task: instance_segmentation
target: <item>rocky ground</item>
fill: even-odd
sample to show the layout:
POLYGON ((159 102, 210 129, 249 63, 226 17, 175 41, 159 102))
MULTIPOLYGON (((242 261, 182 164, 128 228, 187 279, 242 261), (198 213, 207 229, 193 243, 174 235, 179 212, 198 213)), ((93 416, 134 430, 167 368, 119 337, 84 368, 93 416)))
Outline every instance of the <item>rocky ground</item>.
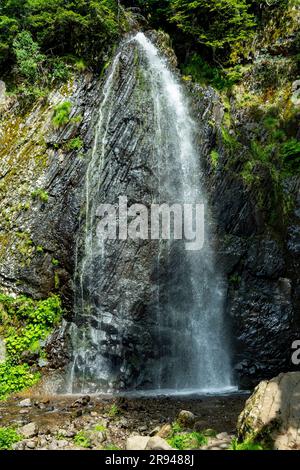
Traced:
POLYGON ((16 426, 24 438, 12 447, 17 450, 26 450, 37 449, 41 450, 118 449, 148 448, 153 449, 168 445, 163 439, 167 438, 171 429, 170 425, 178 420, 178 416, 185 421, 185 431, 206 432, 208 443, 200 448, 220 450, 227 449, 236 432, 236 425, 238 417, 244 407, 247 395, 239 395, 212 397, 179 398, 173 397, 143 398, 117 398, 81 396, 82 397, 14 397, 0 404, 1 426, 16 426), (149 435, 156 438, 149 441, 149 435), (190 413, 181 413, 185 409, 190 413))

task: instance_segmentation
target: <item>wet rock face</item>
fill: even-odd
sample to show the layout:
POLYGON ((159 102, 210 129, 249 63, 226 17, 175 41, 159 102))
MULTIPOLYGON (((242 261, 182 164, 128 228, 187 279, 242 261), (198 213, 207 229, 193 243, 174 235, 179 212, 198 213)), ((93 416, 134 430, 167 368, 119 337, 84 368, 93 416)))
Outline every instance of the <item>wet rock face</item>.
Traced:
POLYGON ((72 283, 73 275, 75 236, 78 224, 82 189, 85 173, 86 161, 93 135, 94 109, 97 104, 98 84, 90 75, 81 75, 50 94, 46 101, 39 101, 24 117, 21 104, 12 98, 7 98, 0 108, 0 158, 1 162, 0 185, 0 209, 2 214, 0 224, 0 286, 9 292, 22 293, 38 298, 45 297, 55 291, 61 294, 67 309, 72 307, 73 288, 72 283), (72 106, 69 121, 66 125, 55 128, 52 121, 55 106, 69 100, 72 106), (69 144, 75 138, 80 138, 83 143, 81 151, 70 150, 69 144))
MULTIPOLYGON (((239 164, 228 166, 228 154, 222 141, 221 128, 224 110, 221 102, 213 89, 197 87, 192 88, 191 99, 198 126, 199 150, 203 158, 204 179, 210 199, 215 225, 215 237, 218 261, 228 280, 228 290, 226 306, 226 314, 232 326, 233 346, 235 352, 233 365, 236 373, 236 379, 240 386, 247 388, 257 384, 261 379, 270 378, 284 370, 294 370, 295 366, 291 362, 293 340, 300 337, 300 288, 299 279, 300 257, 300 179, 296 177, 289 178, 285 185, 286 195, 294 201, 294 208, 284 223, 278 207, 277 225, 270 230, 268 209, 269 205, 269 193, 272 183, 266 175, 262 175, 261 191, 263 195, 265 208, 259 204, 256 191, 248 187, 241 176, 239 164), (217 168, 213 170, 209 153, 214 149, 218 150, 219 158, 217 168)), ((244 116, 239 115, 239 130, 249 137, 252 123, 244 116)), ((242 156, 243 148, 236 151, 242 156)))
MULTIPOLYGON (((75 244, 78 233, 85 175, 93 141, 101 95, 101 82, 86 74, 50 94, 46 103, 40 102, 25 116, 20 116, 20 105, 11 98, 5 96, 5 85, 0 81, 0 281, 1 289, 32 295, 37 298, 47 296, 52 291, 60 292, 72 318, 75 244), (65 126, 55 129, 51 123, 54 106, 68 99, 72 104, 70 122, 65 126), (80 152, 68 150, 68 142, 78 136, 84 145, 80 152), (38 188, 48 193, 47 201, 31 196, 38 188)), ((226 314, 232 324, 235 352, 234 365, 239 383, 246 387, 256 384, 260 379, 272 377, 282 370, 291 369, 291 346, 294 339, 300 338, 300 205, 300 181, 295 177, 286 182, 286 192, 296 202, 293 211, 284 227, 278 220, 278 230, 270 234, 265 211, 258 205, 256 193, 248 189, 237 173, 227 169, 228 157, 220 136, 224 109, 219 97, 212 89, 195 86, 191 94, 191 101, 197 126, 199 150, 203 166, 203 174, 214 218, 214 230, 219 263, 228 279, 226 314), (219 153, 218 169, 213 171, 210 161, 210 151, 216 148, 219 153)), ((152 315, 150 300, 152 293, 149 285, 150 259, 156 248, 145 243, 134 244, 125 252, 115 251, 113 246, 103 270, 111 274, 105 278, 106 288, 113 291, 115 278, 123 274, 123 282, 105 307, 107 312, 100 326, 102 332, 107 333, 104 347, 108 358, 115 361, 117 369, 120 364, 120 343, 116 335, 116 309, 121 303, 132 318, 125 318, 122 341, 126 351, 126 363, 132 365, 124 371, 125 381, 138 376, 141 362, 156 354, 144 320, 152 315), (139 257, 143 269, 139 271, 134 262, 135 256, 139 257), (133 292, 135 287, 136 297, 130 297, 126 292, 133 292), (123 261, 116 264, 119 254, 123 261)), ((145 138, 146 131, 143 114, 147 109, 149 125, 151 118, 151 107, 144 96, 140 96, 140 109, 131 98, 137 73, 134 52, 123 54, 120 61, 119 86, 115 91, 117 112, 108 133, 110 144, 110 163, 105 169, 105 183, 103 189, 103 200, 109 193, 112 200, 120 194, 127 194, 130 202, 151 199, 152 189, 156 184, 148 157, 153 143, 145 138), (117 94, 127 82, 126 96, 117 94), (128 185, 132 190, 128 195, 128 185)), ((68 361, 64 332, 56 331, 49 341, 47 349, 51 367, 63 367, 68 361)), ((240 128, 250 135, 255 125, 239 114, 240 128)), ((105 302, 95 296, 94 303, 105 302)), ((145 371, 143 381, 150 380, 145 371)), ((296 94, 299 88, 298 84, 294 84, 296 94)), ((269 183, 265 180, 266 192, 269 183)))

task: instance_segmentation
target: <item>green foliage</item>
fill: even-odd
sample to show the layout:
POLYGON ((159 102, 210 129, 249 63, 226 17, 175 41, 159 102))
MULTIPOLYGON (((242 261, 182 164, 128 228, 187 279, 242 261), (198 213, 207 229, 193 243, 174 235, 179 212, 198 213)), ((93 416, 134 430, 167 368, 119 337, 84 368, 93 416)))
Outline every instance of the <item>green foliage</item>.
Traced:
POLYGON ((37 349, 37 343, 41 340, 45 339, 55 325, 60 321, 62 314, 61 302, 58 296, 53 295, 47 299, 39 301, 35 301, 24 296, 14 299, 8 296, 0 295, 0 309, 3 325, 4 323, 4 332, 7 354, 11 364, 19 363, 23 352, 33 350, 32 348, 37 349))
POLYGON ((176 421, 172 423, 172 433, 175 434, 180 433, 182 430, 182 428, 180 424, 176 421))
POLYGON ((31 195, 34 199, 38 198, 41 202, 46 203, 48 202, 49 197, 48 193, 44 190, 40 188, 39 188, 35 190, 31 193, 31 195))
POLYGON ((97 424, 96 426, 95 424, 94 431, 100 432, 104 432, 106 431, 106 427, 105 426, 101 424, 97 424))
POLYGON ((297 138, 293 138, 281 144, 279 152, 280 157, 283 162, 284 166, 291 172, 299 172, 300 168, 300 142, 297 138))
POLYGON ((78 446, 85 448, 87 448, 91 447, 91 442, 84 430, 80 430, 75 436, 74 439, 74 443, 78 446))
POLYGON ((222 49, 227 46, 234 46, 238 41, 248 40, 253 31, 255 25, 254 16, 248 10, 247 0, 197 0, 193 1, 185 0, 171 0, 171 20, 180 30, 189 35, 197 42, 216 49, 222 49))
POLYGON ((4 294, 0 294, 0 333, 4 337, 6 345, 7 358, 5 363, 0 365, 0 399, 4 399, 11 393, 19 391, 26 387, 31 387, 39 378, 39 374, 31 372, 30 367, 26 364, 22 364, 22 353, 33 352, 40 356, 44 354, 41 348, 41 341, 47 337, 55 325, 59 323, 63 313, 60 298, 55 294, 44 300, 36 301, 30 298, 23 296, 15 298, 4 294))
POLYGON ((201 84, 206 85, 210 85, 219 90, 229 89, 235 84, 240 81, 243 76, 241 66, 237 65, 237 66, 226 69, 221 68, 214 65, 209 64, 205 59, 196 53, 194 53, 188 57, 185 62, 181 67, 183 72, 186 76, 191 76, 193 80, 201 84))
POLYGON ((263 450, 263 446, 260 444, 250 439, 240 443, 238 441, 236 438, 234 438, 231 443, 229 449, 229 450, 244 451, 254 451, 263 450))
POLYGON ((68 142, 67 147, 67 149, 71 151, 72 150, 80 150, 83 146, 83 142, 81 138, 80 137, 76 137, 74 138, 68 142))
POLYGON ((0 450, 10 450, 13 444, 17 443, 18 442, 23 438, 15 429, 7 427, 1 427, 0 430, 0 450))
POLYGON ((229 281, 235 288, 238 288, 239 284, 240 286, 241 280, 241 276, 238 274, 234 274, 230 276, 229 281))
POLYGON ((219 152, 218 154, 217 150, 212 150, 210 154, 211 165, 214 170, 218 167, 219 157, 219 152))
POLYGON ((202 433, 197 432, 187 433, 183 432, 181 425, 176 421, 172 423, 172 429, 168 439, 167 440, 170 445, 174 448, 180 450, 184 450, 194 448, 198 448, 202 446, 207 444, 208 441, 206 436, 202 433))
POLYGON ((54 127, 58 127, 66 125, 70 120, 70 115, 72 107, 72 106, 71 102, 67 101, 64 102, 59 104, 54 108, 54 111, 52 119, 52 123, 54 127))
POLYGON ((116 404, 112 404, 109 410, 108 414, 110 417, 114 417, 120 414, 121 412, 117 405, 116 404))
POLYGON ((33 41, 31 33, 27 31, 23 31, 17 35, 13 42, 13 48, 16 58, 18 73, 22 76, 29 81, 37 81, 38 76, 42 73, 42 64, 45 60, 45 56, 40 53, 40 49, 37 43, 33 41))
POLYGON ((198 448, 202 446, 207 444, 208 442, 207 438, 201 433, 195 432, 190 433, 175 434, 170 438, 168 439, 168 443, 174 448, 175 448, 179 450, 185 450, 193 448, 198 448))
POLYGON ((40 377, 38 373, 31 373, 30 368, 27 364, 17 365, 11 365, 8 361, 3 364, 0 364, 0 400, 4 400, 12 393, 18 392, 24 389, 32 386, 38 381, 40 377))
POLYGON ((110 443, 106 445, 106 446, 102 449, 106 451, 110 451, 117 450, 115 451, 121 450, 118 446, 112 443, 110 443))
POLYGON ((1 0, 0 15, 0 67, 12 67, 15 59, 19 68, 18 72, 30 79, 39 80, 38 71, 42 63, 53 78, 64 79, 64 67, 56 58, 74 57, 79 66, 80 70, 83 70, 83 64, 87 63, 100 69, 103 57, 110 46, 126 28, 126 22, 123 10, 118 7, 118 0, 93 0, 88 2, 80 0, 1 0))
POLYGON ((52 80, 52 81, 56 81, 60 82, 67 81, 70 75, 70 67, 65 63, 64 58, 62 58, 56 57, 52 59, 48 59, 48 64, 50 76, 52 80))

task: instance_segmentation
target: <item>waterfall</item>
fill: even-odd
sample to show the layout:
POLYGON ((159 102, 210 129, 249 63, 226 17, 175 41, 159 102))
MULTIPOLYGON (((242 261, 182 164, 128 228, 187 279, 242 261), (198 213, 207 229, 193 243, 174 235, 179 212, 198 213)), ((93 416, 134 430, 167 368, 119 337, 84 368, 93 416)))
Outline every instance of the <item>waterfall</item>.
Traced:
POLYGON ((111 66, 100 102, 94 143, 87 171, 85 190, 84 213, 78 240, 75 282, 75 321, 70 327, 73 357, 68 373, 68 392, 91 392, 138 389, 175 392, 194 391, 221 391, 232 387, 229 333, 228 322, 224 316, 224 305, 226 285, 216 266, 213 247, 210 242, 210 215, 202 185, 201 159, 195 141, 196 126, 189 113, 189 105, 180 82, 154 44, 142 32, 122 44, 111 66), (204 204, 206 215, 204 248, 198 251, 187 251, 184 240, 101 240, 97 235, 97 208, 100 203, 117 204, 119 195, 127 195, 129 202, 147 205, 155 204, 204 204))

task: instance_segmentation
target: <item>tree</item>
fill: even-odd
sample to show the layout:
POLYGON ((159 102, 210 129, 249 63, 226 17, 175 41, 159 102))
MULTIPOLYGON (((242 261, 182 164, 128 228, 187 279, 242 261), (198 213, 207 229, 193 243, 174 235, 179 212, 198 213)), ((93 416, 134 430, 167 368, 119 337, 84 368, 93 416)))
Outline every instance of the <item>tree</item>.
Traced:
POLYGON ((233 45, 237 42, 248 39, 252 33, 255 25, 254 16, 248 10, 248 6, 246 0, 171 0, 171 15, 170 20, 177 25, 177 27, 185 33, 193 37, 195 41, 215 49, 221 49, 233 45))
POLYGON ((41 54, 38 44, 34 41, 29 31, 23 31, 18 34, 13 42, 13 46, 14 52, 16 56, 18 72, 26 79, 29 81, 36 81, 42 64, 45 59, 45 56, 41 54))

